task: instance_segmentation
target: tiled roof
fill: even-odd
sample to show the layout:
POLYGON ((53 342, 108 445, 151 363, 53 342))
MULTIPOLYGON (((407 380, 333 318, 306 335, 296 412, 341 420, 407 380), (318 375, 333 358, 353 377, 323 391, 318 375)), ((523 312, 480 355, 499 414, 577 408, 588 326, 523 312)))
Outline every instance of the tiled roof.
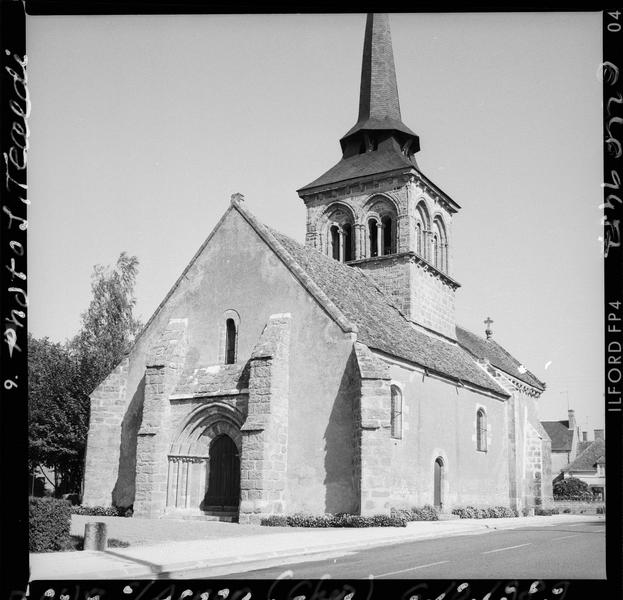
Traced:
POLYGON ((596 439, 571 463, 562 469, 567 472, 571 471, 590 471, 594 470, 596 464, 605 464, 605 441, 602 439, 596 439))
POLYGON ((484 339, 469 331, 457 326, 456 331, 458 342, 475 356, 481 359, 488 359, 493 366, 519 380, 542 391, 545 389, 545 384, 535 377, 531 372, 527 370, 509 353, 505 349, 492 339, 484 339))
POLYGON ((359 154, 343 159, 318 178, 300 189, 299 192, 307 189, 360 177, 408 168, 415 168, 414 164, 401 152, 393 148, 359 154))
POLYGON ((580 454, 594 442, 588 441, 580 441, 578 444, 577 451, 578 456, 580 454))
POLYGON ((543 421, 542 424, 551 440, 551 450, 561 452, 563 451, 570 452, 572 444, 573 431, 568 429, 568 422, 554 421, 543 421))
POLYGON ((307 274, 348 320, 357 326, 357 339, 369 347, 419 365, 439 374, 489 390, 501 395, 508 396, 507 392, 479 367, 474 361, 459 345, 427 334, 415 328, 392 304, 388 296, 379 289, 371 278, 358 268, 345 265, 324 255, 316 250, 305 246, 274 230, 266 228, 301 269, 307 274))

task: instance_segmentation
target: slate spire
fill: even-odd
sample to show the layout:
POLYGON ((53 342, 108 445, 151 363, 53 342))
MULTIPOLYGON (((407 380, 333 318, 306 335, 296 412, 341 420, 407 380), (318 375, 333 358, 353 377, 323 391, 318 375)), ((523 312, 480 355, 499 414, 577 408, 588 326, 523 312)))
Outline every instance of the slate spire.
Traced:
POLYGON ((351 147, 359 146, 366 132, 376 131, 382 135, 392 132, 400 144, 409 142, 411 154, 419 150, 419 137, 403 123, 401 117, 389 20, 389 15, 369 13, 367 17, 364 42, 361 75, 359 113, 357 122, 340 141, 342 148, 345 152, 351 147))
POLYGON ((381 120, 387 118, 401 121, 401 118, 389 21, 388 14, 368 14, 364 42, 361 76, 360 98, 358 122, 363 122, 372 117, 381 120))

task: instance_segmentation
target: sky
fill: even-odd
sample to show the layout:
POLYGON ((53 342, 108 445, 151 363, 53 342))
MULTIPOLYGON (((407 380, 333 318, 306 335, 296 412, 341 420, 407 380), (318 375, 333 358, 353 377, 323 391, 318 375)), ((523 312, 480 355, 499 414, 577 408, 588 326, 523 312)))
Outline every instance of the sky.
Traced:
MULTIPOLYGON (((244 193, 247 208, 263 222, 300 241, 305 241, 305 209, 295 190, 317 178, 340 159, 339 139, 356 122, 365 14, 324 15, 215 15, 27 16, 28 79, 31 102, 29 169, 29 330, 35 336, 62 342, 76 334, 91 297, 90 280, 94 264, 112 265, 123 250, 139 258, 136 314, 146 322, 229 205, 232 193, 244 193)), ((453 278, 462 283, 456 297, 457 322, 483 336, 485 317, 493 318, 494 338, 548 385, 539 402, 541 420, 563 420, 571 407, 583 429, 603 428, 603 261, 599 242, 602 169, 601 84, 597 75, 601 59, 601 13, 392 14, 390 21, 403 122, 420 136, 421 150, 417 155, 419 168, 462 207, 453 223, 453 278)))

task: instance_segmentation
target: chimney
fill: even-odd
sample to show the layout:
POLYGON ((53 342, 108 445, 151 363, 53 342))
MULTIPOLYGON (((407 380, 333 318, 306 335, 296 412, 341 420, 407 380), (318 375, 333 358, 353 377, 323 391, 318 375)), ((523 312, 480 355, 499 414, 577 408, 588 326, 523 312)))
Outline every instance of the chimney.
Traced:
POLYGON ((594 439, 597 440, 599 439, 604 440, 604 429, 594 429, 594 439))
POLYGON ((568 418, 569 422, 568 429, 571 430, 575 430, 576 428, 575 414, 573 409, 569 409, 568 412, 568 418))
POLYGON ((588 441, 587 439, 587 435, 588 435, 586 431, 585 431, 583 432, 582 433, 582 441, 584 442, 588 441))

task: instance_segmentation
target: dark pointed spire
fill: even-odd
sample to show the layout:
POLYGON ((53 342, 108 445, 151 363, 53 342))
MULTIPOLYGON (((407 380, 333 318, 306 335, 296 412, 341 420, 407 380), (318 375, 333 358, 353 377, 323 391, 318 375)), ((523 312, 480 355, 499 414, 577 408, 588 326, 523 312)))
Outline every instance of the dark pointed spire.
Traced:
POLYGON ((410 141, 411 152, 417 152, 419 148, 419 137, 403 123, 401 117, 388 14, 371 14, 367 15, 362 64, 358 122, 341 140, 342 149, 346 150, 352 142, 363 136, 362 132, 371 131, 397 132, 401 143, 410 141))
POLYGON ((388 14, 368 14, 366 26, 362 64, 359 111, 358 122, 363 122, 370 118, 382 120, 387 118, 400 121, 401 119, 389 22, 388 14))

